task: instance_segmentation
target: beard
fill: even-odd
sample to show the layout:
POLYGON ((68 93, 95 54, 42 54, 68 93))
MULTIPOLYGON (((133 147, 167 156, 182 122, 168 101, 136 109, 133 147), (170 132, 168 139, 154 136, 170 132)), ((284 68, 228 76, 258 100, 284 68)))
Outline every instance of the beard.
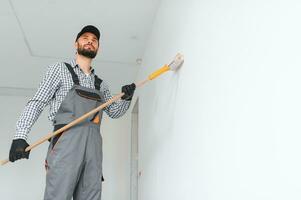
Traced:
POLYGON ((92 59, 96 57, 97 53, 97 48, 95 51, 86 49, 84 49, 84 46, 79 46, 77 50, 78 54, 83 56, 86 57, 90 58, 92 59))

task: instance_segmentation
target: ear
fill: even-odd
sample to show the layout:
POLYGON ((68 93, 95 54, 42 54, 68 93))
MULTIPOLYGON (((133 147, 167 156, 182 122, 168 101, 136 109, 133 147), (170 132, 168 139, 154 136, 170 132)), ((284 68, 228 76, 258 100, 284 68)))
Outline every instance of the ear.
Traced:
POLYGON ((74 44, 75 49, 77 50, 78 48, 78 44, 77 40, 74 44))

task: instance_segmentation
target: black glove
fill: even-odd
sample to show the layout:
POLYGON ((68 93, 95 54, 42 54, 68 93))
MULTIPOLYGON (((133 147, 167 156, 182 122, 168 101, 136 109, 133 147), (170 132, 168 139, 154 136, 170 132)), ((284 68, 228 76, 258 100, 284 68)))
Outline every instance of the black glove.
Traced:
POLYGON ((125 93, 121 98, 121 99, 125 100, 129 100, 127 101, 131 100, 134 94, 134 92, 136 88, 136 87, 135 83, 133 83, 129 85, 124 85, 122 88, 122 92, 125 93))
POLYGON ((9 161, 13 162, 19 159, 24 158, 28 159, 30 151, 26 152, 25 153, 25 149, 30 145, 23 139, 16 139, 12 141, 12 143, 11 148, 9 154, 9 161))

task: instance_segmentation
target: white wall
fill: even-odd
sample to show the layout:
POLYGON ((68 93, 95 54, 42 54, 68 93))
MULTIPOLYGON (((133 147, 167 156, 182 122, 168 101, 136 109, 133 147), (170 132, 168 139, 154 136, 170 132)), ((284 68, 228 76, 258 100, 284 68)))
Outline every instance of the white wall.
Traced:
MULTIPOLYGON (((129 200, 130 195, 129 191, 130 173, 130 112, 124 116, 116 120, 109 119, 105 114, 102 127, 104 159, 104 164, 103 164, 105 180, 103 187, 103 199, 110 200, 117 200, 122 199, 129 200)), ((30 156, 30 160, 23 160, 8 164, 4 166, 0 166, 0 183, 1 199, 10 200, 22 199, 27 200, 34 200, 43 199, 45 183, 45 178, 44 161, 48 146, 48 141, 32 150, 30 156)), ((0 118, 1 123, 0 130, 0 152, 1 160, 7 158, 11 143, 15 130, 15 124, 26 103, 30 97, 18 96, 0 96, 0 109, 1 113, 0 118)), ((30 134, 28 142, 30 143, 34 142, 52 130, 49 122, 47 118, 48 112, 48 108, 46 108, 33 128, 30 134)))
POLYGON ((300 57, 301 49, 300 1, 294 0, 283 1, 277 0, 234 0, 230 1, 214 0, 190 0, 186 1, 176 0, 162 0, 147 47, 138 79, 143 80, 148 74, 173 58, 178 51, 185 55, 185 63, 177 73, 168 72, 139 90, 139 148, 140 157, 139 167, 142 172, 139 188, 141 200, 164 200, 168 199, 179 200, 187 199, 196 200, 266 200, 301 199, 301 173, 300 145, 301 95, 300 90, 301 61, 300 57))

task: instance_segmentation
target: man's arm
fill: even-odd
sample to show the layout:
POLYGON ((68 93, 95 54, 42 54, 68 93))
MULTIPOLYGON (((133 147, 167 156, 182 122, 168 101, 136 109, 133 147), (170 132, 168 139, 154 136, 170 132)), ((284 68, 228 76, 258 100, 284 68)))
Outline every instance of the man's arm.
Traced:
POLYGON ((33 97, 29 101, 25 107, 16 125, 16 133, 14 137, 13 138, 14 140, 19 139, 27 140, 28 134, 29 133, 31 128, 38 118, 43 110, 49 103, 58 87, 60 83, 60 67, 56 64, 48 67, 46 74, 41 82, 37 91, 33 97))
MULTIPOLYGON (((133 88, 132 92, 131 90, 130 99, 129 97, 126 101, 125 99, 119 100, 104 108, 104 110, 108 115, 109 117, 114 118, 118 118, 125 114, 125 113, 128 109, 130 107, 131 99, 131 98, 133 95, 135 88, 133 88)), ((107 84, 103 82, 102 81, 101 88, 103 90, 104 98, 105 102, 106 102, 112 98, 112 96, 107 84)))

